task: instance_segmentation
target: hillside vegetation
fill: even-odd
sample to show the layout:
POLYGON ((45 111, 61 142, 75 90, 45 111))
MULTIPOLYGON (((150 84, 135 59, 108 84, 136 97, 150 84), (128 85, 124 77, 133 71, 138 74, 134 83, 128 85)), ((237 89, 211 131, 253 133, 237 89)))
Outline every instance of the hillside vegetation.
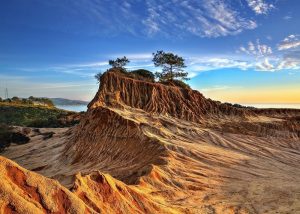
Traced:
POLYGON ((3 100, 0 96, 0 105, 3 104, 7 105, 11 105, 32 106, 39 106, 54 107, 53 101, 47 98, 39 98, 31 96, 27 98, 20 98, 16 96, 13 96, 15 97, 4 99, 3 100))
POLYGON ((16 126, 39 127, 64 127, 74 125, 79 121, 73 118, 77 113, 67 111, 54 108, 56 107, 51 107, 35 106, 23 104, 0 103, 0 124, 12 125, 16 126))

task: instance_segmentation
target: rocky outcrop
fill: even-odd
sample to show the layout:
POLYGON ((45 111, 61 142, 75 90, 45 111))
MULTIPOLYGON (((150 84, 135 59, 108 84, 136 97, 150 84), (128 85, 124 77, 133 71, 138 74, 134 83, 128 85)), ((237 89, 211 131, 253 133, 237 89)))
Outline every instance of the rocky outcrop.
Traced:
POLYGON ((7 159, 0 156, 0 214, 25 213, 33 214, 44 213, 62 214, 73 213, 84 214, 95 213, 166 213, 167 211, 157 203, 149 199, 149 195, 140 192, 134 187, 130 187, 108 175, 95 171, 87 175, 76 174, 74 185, 71 191, 62 186, 56 181, 27 170, 21 167, 15 163, 7 159), (143 204, 139 203, 143 200, 143 204))
POLYGON ((97 169, 106 172, 108 172, 115 177, 129 184, 135 184, 138 180, 138 178, 148 173, 152 164, 165 164, 166 162, 167 154, 165 146, 158 141, 157 139, 147 136, 143 131, 140 123, 122 116, 109 108, 103 107, 100 108, 90 109, 87 115, 76 128, 74 128, 73 133, 63 153, 63 162, 73 165, 92 165, 97 166, 97 169))
POLYGON ((88 207, 85 203, 67 189, 61 186, 58 182, 29 171, 21 167, 9 160, 0 156, 0 212, 4 214, 15 213, 30 213, 34 214, 41 213, 55 213, 59 214, 66 213, 94 213, 94 211, 88 207))
POLYGON ((107 72, 102 75, 99 90, 94 98, 88 106, 91 109, 103 106, 107 106, 119 108, 126 106, 133 108, 141 109, 149 113, 164 115, 195 122, 201 122, 205 116, 217 117, 224 115, 228 116, 232 115, 237 116, 244 116, 248 114, 248 110, 235 108, 228 105, 207 99, 198 91, 194 90, 186 89, 174 86, 168 86, 158 83, 147 82, 129 78, 114 72, 107 72))

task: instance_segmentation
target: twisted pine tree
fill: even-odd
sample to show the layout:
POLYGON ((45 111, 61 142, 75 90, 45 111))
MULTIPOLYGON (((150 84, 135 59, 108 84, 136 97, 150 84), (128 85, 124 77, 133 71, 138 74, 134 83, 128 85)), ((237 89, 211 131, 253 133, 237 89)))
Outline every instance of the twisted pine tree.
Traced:
POLYGON ((128 58, 125 56, 122 58, 118 58, 115 60, 109 60, 109 65, 113 67, 111 68, 118 68, 125 69, 124 66, 130 62, 128 58))
POLYGON ((167 53, 163 51, 158 51, 155 53, 153 53, 153 61, 155 66, 158 67, 162 67, 162 72, 160 73, 156 72, 158 73, 155 74, 159 81, 165 81, 184 80, 189 80, 189 78, 187 78, 188 73, 183 70, 186 66, 183 58, 179 56, 172 53, 167 53))

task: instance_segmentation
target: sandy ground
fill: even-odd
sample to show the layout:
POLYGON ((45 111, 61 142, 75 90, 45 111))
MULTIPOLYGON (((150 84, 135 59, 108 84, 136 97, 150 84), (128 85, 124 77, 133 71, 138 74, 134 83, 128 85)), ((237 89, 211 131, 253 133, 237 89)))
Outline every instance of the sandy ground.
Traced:
MULTIPOLYGON (((24 167, 48 177, 56 179, 69 188, 74 184, 74 177, 76 173, 81 172, 85 175, 95 170, 111 174, 116 178, 123 181, 122 185, 131 187, 144 196, 139 203, 148 204, 150 212, 157 206, 164 207, 164 212, 169 213, 294 213, 300 213, 300 141, 290 133, 279 130, 269 130, 270 135, 263 137, 251 134, 239 134, 222 130, 222 122, 210 123, 209 127, 168 117, 164 117, 130 109, 105 109, 105 112, 94 112, 103 120, 103 114, 107 115, 106 111, 113 112, 109 117, 111 122, 102 122, 100 130, 96 119, 88 129, 98 127, 96 135, 90 134, 79 135, 75 143, 69 135, 70 129, 40 129, 40 133, 31 132, 31 141, 24 145, 13 145, 2 155, 15 161, 24 167), (52 138, 44 140, 41 134, 50 131, 56 132, 52 138), (73 161, 86 151, 89 156, 81 155, 79 161, 73 161), (131 138, 125 137, 128 132, 132 134, 131 138), (124 141, 132 141, 124 147, 124 141), (117 129, 113 126, 118 120, 117 129), (123 123, 119 117, 124 118, 123 123), (112 154, 118 154, 112 158, 112 154)), ((249 123, 261 122, 266 123, 273 122, 277 118, 249 118, 249 123)), ((86 186, 84 191, 89 192, 86 186)))

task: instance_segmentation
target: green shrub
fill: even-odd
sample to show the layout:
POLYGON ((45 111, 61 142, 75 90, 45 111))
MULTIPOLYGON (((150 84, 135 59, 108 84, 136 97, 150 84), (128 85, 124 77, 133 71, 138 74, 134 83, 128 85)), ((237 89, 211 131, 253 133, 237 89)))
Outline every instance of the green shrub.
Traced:
POLYGON ((111 68, 107 70, 107 71, 111 72, 115 72, 116 73, 128 75, 128 73, 125 68, 111 68))
POLYGON ((39 127, 37 128, 46 127, 64 127, 71 126, 79 122, 71 119, 67 120, 70 116, 79 114, 72 112, 66 111, 54 108, 50 108, 37 106, 20 106, 0 105, 0 123, 11 125, 20 126, 39 127))
POLYGON ((146 81, 155 82, 155 76, 151 71, 143 69, 136 69, 138 70, 134 70, 129 73, 136 79, 142 80, 146 81))
POLYGON ((174 86, 186 89, 191 89, 191 87, 187 84, 184 82, 180 80, 174 80, 170 81, 163 81, 159 82, 165 85, 174 86))
POLYGON ((98 83, 100 83, 101 79, 102 74, 103 76, 102 72, 97 73, 95 76, 94 76, 98 83))

